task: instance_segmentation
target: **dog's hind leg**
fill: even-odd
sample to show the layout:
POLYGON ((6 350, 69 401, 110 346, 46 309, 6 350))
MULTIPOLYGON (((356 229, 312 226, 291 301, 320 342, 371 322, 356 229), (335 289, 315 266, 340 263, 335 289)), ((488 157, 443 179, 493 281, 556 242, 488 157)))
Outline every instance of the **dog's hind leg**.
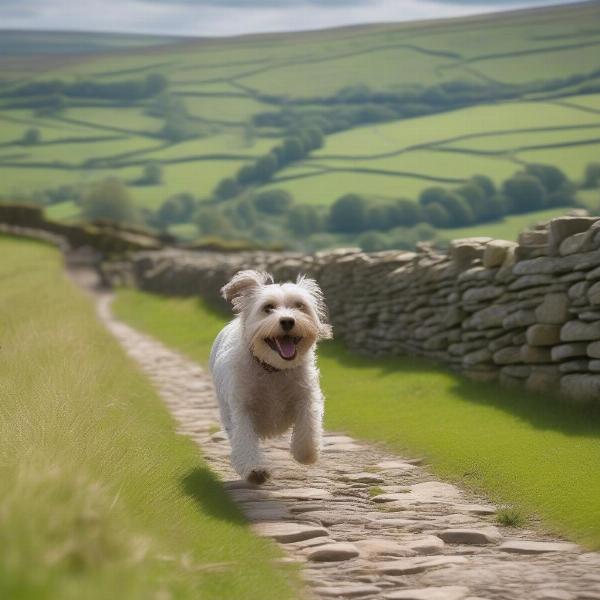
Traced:
POLYGON ((252 483, 261 484, 270 478, 270 473, 268 469, 265 465, 258 437, 252 426, 251 420, 245 415, 237 415, 233 414, 232 429, 230 433, 230 442, 232 450, 231 457, 231 462, 233 467, 240 476, 252 483))
POLYGON ((291 448, 291 452, 294 459, 303 464, 310 464, 315 463, 318 459, 321 447, 322 431, 323 403, 323 399, 320 393, 316 392, 314 394, 305 399, 298 405, 296 417, 292 435, 291 448))

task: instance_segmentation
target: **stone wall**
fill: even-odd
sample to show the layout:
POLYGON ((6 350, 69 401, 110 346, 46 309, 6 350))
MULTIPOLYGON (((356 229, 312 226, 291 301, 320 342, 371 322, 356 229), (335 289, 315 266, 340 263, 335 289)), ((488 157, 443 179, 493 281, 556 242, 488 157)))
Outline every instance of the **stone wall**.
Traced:
POLYGON ((46 219, 42 207, 17 204, 13 205, 0 203, 0 224, 6 232, 10 232, 16 235, 24 235, 25 231, 29 232, 27 237, 37 237, 49 240, 59 238, 65 242, 72 248, 89 247, 106 254, 116 254, 145 249, 157 249, 163 247, 165 240, 145 230, 120 225, 113 223, 98 221, 87 224, 67 224, 46 219))
POLYGON ((288 253, 243 253, 230 255, 169 250, 136 253, 130 262, 106 263, 105 276, 115 282, 134 284, 145 290, 176 295, 201 295, 212 301, 219 301, 219 288, 240 268, 254 268, 272 272, 277 280, 293 279, 300 272, 315 277, 325 292, 335 336, 356 352, 376 356, 406 353, 432 358, 479 380, 497 380, 506 385, 522 385, 535 392, 559 392, 580 403, 600 400, 600 217, 560 217, 545 225, 522 233, 517 243, 487 238, 473 238, 452 241, 448 253, 440 253, 423 244, 416 252, 391 251, 367 254, 353 248, 306 256, 288 253))

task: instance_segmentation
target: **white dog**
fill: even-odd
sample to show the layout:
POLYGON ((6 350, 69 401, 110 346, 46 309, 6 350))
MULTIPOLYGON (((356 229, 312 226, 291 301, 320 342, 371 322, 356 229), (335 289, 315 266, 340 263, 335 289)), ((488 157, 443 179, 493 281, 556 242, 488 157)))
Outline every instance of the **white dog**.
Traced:
POLYGON ((331 328, 326 321, 326 312, 321 291, 314 280, 299 276, 295 283, 274 284, 270 274, 249 270, 238 272, 221 291, 223 297, 232 304, 236 316, 218 335, 211 350, 210 365, 218 397, 222 424, 228 435, 232 448, 231 463, 241 477, 253 483, 263 483, 271 476, 259 446, 259 439, 280 435, 293 426, 291 455, 300 463, 309 464, 317 460, 321 444, 323 406, 324 400, 319 383, 319 373, 316 365, 315 348, 317 340, 331 337, 331 328))

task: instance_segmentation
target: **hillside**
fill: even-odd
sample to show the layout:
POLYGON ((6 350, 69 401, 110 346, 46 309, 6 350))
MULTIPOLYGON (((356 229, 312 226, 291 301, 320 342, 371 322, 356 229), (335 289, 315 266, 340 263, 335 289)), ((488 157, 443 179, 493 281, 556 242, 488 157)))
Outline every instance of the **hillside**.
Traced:
MULTIPOLYGON (((198 234, 192 220, 204 222, 200 234, 247 235, 266 242, 289 238, 289 219, 304 226, 292 231, 301 238, 315 233, 331 243, 331 231, 322 225, 333 202, 347 193, 360 194, 371 204, 387 206, 401 198, 415 202, 423 190, 435 185, 454 190, 475 175, 484 175, 497 185, 530 163, 557 166, 576 184, 582 180, 585 166, 600 157, 600 3, 587 3, 450 20, 351 27, 323 31, 202 39, 124 35, 0 32, 0 160, 2 197, 46 203, 53 218, 74 219, 81 215, 81 199, 95 183, 112 176, 124 182, 144 221, 193 238, 198 234), (243 216, 250 195, 273 189, 285 191, 286 204, 278 217, 243 216), (163 210, 159 219, 154 214, 168 198, 185 193, 189 198, 163 210), (289 202, 295 203, 296 212, 289 217, 289 202)), ((597 193, 579 195, 595 209, 597 193)), ((471 219, 476 232, 486 232, 477 219, 471 219)), ((534 208, 556 208, 555 201, 534 208)), ((442 223, 421 217, 433 226, 442 223)))

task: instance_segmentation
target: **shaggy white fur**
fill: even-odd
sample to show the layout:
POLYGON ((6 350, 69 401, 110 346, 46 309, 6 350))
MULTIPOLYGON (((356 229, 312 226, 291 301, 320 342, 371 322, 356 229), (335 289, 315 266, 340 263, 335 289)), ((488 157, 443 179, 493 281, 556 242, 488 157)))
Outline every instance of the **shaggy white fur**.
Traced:
POLYGON ((211 350, 210 365, 218 399, 222 424, 228 435, 232 448, 231 463, 241 477, 256 483, 263 483, 271 476, 260 448, 259 439, 280 435, 293 426, 291 453, 296 461, 306 464, 314 463, 318 459, 321 443, 324 398, 320 388, 315 352, 316 342, 331 337, 331 328, 326 321, 326 311, 321 291, 314 280, 299 276, 296 283, 275 284, 270 274, 253 271, 240 271, 221 290, 223 297, 232 304, 236 316, 218 335, 211 350))

